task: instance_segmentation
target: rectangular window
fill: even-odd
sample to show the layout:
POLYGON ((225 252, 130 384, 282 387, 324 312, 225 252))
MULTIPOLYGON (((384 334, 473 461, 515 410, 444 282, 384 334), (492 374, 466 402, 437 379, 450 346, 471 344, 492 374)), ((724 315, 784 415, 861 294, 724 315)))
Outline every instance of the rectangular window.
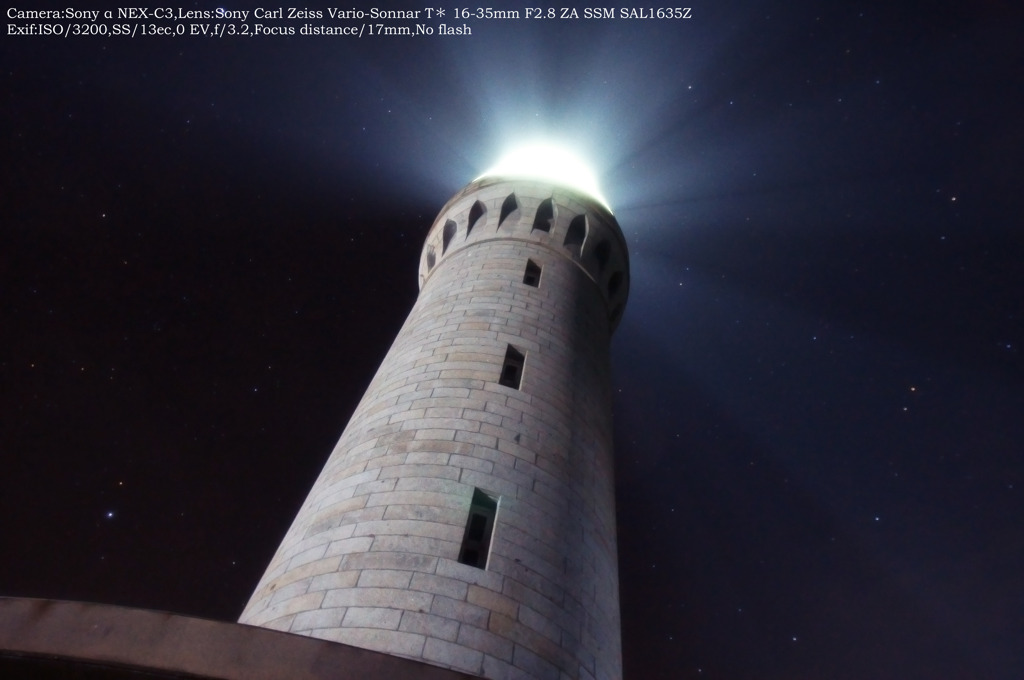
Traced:
POLYGON ((493 497, 479 489, 474 489, 472 501, 458 561, 462 563, 482 569, 486 568, 497 509, 498 497, 493 497))
POLYGON ((508 346, 502 370, 499 380, 499 384, 516 389, 520 389, 520 386, 525 359, 525 355, 520 352, 510 345, 508 346))
POLYGON ((523 280, 524 284, 534 287, 538 287, 541 273, 541 268, 531 260, 528 260, 523 280))

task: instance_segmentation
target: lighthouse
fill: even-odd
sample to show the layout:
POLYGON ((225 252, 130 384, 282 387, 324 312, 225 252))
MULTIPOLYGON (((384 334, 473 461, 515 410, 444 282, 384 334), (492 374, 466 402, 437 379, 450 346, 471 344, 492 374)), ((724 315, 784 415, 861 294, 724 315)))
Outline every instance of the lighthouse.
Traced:
POLYGON ((629 286, 628 250, 618 223, 594 184, 551 173, 555 160, 534 149, 534 169, 502 163, 448 200, 427 234, 418 267, 419 297, 245 608, 238 622, 353 645, 489 678, 616 679, 622 675, 616 539, 609 341, 625 307, 629 286))

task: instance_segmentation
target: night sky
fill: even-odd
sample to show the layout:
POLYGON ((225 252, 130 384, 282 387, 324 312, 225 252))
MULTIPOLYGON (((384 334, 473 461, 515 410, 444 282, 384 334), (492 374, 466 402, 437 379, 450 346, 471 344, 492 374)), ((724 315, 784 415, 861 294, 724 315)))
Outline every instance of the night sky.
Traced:
MULTIPOLYGON (((470 36, 8 36, 9 17, 0 46, 0 462, 0 594, 104 602, 235 621, 416 297, 419 248, 440 206, 517 142, 543 137, 572 146, 591 163, 629 242, 632 280, 629 303, 613 342, 620 570, 625 674, 628 679, 1024 678, 1024 104, 1024 14, 1011 2, 848 3, 699 0, 689 20, 525 20, 526 5, 494 5, 520 19, 444 18, 389 24, 470 25, 470 36)), ((97 21, 174 27, 175 21, 97 21)), ((183 9, 216 9, 206 1, 181 3, 183 9)), ((32 10, 70 4, 32 2, 32 10)))

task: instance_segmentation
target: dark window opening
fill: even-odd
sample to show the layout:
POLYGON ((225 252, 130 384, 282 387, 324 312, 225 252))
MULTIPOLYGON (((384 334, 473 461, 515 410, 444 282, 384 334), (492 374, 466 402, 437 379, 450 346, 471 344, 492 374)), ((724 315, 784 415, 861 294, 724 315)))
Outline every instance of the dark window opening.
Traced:
POLYGON ((428 271, 434 267, 436 260, 436 256, 433 247, 430 247, 427 253, 427 263, 428 271))
POLYGON ((476 201, 471 208, 469 213, 467 229, 467 237, 476 224, 486 212, 486 206, 480 201, 476 201))
POLYGON ((538 287, 541 273, 541 268, 531 260, 528 260, 523 280, 524 284, 534 287, 538 287))
POLYGON ((582 214, 577 216, 571 221, 563 243, 564 247, 575 247, 578 253, 585 240, 587 231, 586 216, 582 214))
POLYGON ((533 225, 532 229, 546 232, 550 232, 551 224, 554 218, 554 208, 552 199, 548 198, 539 205, 533 225))
POLYGON ((457 229, 456 223, 452 220, 447 220, 443 229, 442 246, 442 255, 446 252, 449 245, 456 233, 457 229))
POLYGON ((610 244, 606 241, 602 241, 595 247, 594 254, 599 266, 599 270, 603 271, 607 264, 610 254, 610 244))
POLYGON ((506 354, 500 378, 499 379, 499 384, 516 389, 520 389, 522 375, 525 359, 525 355, 509 344, 506 354))
POLYGON ((623 279, 623 272, 616 272, 611 277, 608 283, 608 291, 609 297, 613 297, 617 293, 621 286, 623 279))
POLYGON ((500 213, 498 226, 500 227, 501 225, 510 214, 518 208, 517 200, 513 192, 503 202, 500 213))
POLYGON ((498 498, 489 495, 479 489, 474 489, 474 491, 458 562, 482 569, 486 568, 490 544, 492 538, 498 503, 498 498))

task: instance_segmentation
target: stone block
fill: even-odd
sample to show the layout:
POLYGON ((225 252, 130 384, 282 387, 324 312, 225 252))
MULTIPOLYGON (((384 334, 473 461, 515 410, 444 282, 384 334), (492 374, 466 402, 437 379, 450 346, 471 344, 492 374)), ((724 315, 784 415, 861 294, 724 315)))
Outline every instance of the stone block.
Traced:
POLYGON ((394 609, 371 607, 349 607, 344 616, 341 627, 370 628, 378 628, 392 630, 397 630, 402 616, 402 611, 394 609))
POLYGON ((415 536, 426 538, 435 538, 454 543, 460 541, 463 533, 463 529, 452 525, 420 520, 397 520, 393 519, 361 523, 356 527, 355 536, 380 536, 384 535, 415 536))
POLYGON ((427 491, 399 491, 376 493, 370 496, 366 504, 370 507, 404 505, 427 506, 446 508, 456 508, 465 510, 469 507, 464 495, 456 496, 446 493, 427 491))
POLYGON ((539 680, 560 680, 560 672, 558 667, 554 664, 522 645, 516 644, 513 657, 513 665, 529 674, 529 677, 539 680))
POLYGON ((516 600, 487 588, 476 585, 469 585, 466 597, 467 601, 492 611, 500 613, 513 619, 517 617, 520 605, 516 600))
POLYGON ((346 476, 338 475, 331 473, 329 481, 330 489, 334 492, 350 487, 355 487, 363 483, 373 481, 378 477, 379 469, 371 469, 355 474, 346 476))
MULTIPOLYGON (((457 480, 459 475, 459 469, 446 465, 412 464, 406 464, 382 468, 380 474, 381 480, 395 478, 409 479, 422 478, 431 478, 457 480)), ((402 486, 403 490, 409 486, 402 486)))
POLYGON ((392 505, 387 507, 383 519, 392 520, 418 520, 446 524, 458 529, 457 538, 460 538, 466 519, 468 504, 468 499, 464 507, 454 508, 448 508, 414 505, 392 505))
POLYGON ((414 572, 409 571, 391 570, 364 570, 358 574, 360 575, 356 584, 359 587, 372 587, 395 588, 401 589, 408 588, 414 572))
POLYGON ((474 649, 501 660, 508 662, 512 662, 513 650, 514 646, 512 642, 486 630, 465 624, 462 624, 459 629, 457 642, 461 645, 474 649))
POLYGON ((481 652, 456 644, 435 638, 427 637, 423 651, 423 658, 427 660, 464 671, 469 673, 478 674, 482 668, 483 656, 481 652))
MULTIPOLYGON (((334 517, 338 515, 349 511, 364 508, 366 501, 366 497, 351 497, 324 504, 320 504, 317 511, 312 517, 315 526, 319 517, 334 517)), ((331 528, 338 525, 333 525, 326 524, 323 529, 331 528)))
POLYGON ((320 574, 311 578, 308 590, 310 592, 332 590, 343 588, 349 588, 355 586, 358 580, 360 572, 355 570, 346 570, 320 574))
POLYGON ((326 550, 325 556, 332 556, 353 553, 360 553, 369 550, 372 544, 373 539, 370 537, 354 537, 330 542, 329 547, 325 546, 326 550))
POLYGON ((363 552, 344 555, 341 561, 341 568, 347 570, 380 569, 390 569, 419 571, 427 573, 433 573, 438 563, 438 558, 432 556, 399 552, 388 553, 384 552, 363 552))
POLYGON ((484 677, 495 680, 534 680, 528 676, 524 670, 514 667, 509 663, 493 656, 485 654, 482 673, 484 677))
POLYGON ((406 421, 423 419, 426 409, 422 408, 398 408, 402 406, 402 404, 400 404, 390 416, 388 422, 392 424, 398 423, 402 423, 406 421))
POLYGON ((352 587, 329 591, 323 597, 323 607, 360 607, 397 609, 429 612, 434 595, 403 589, 388 588, 352 587))
POLYGON ((407 535, 379 535, 373 538, 371 551, 402 552, 436 556, 440 557, 457 555, 461 544, 454 541, 447 541, 435 538, 407 535))
POLYGON ((289 615, 277 618, 258 625, 271 630, 275 630, 283 632, 288 632, 296 614, 289 615))
POLYGON ((490 448, 496 448, 497 442, 497 436, 490 434, 478 432, 460 431, 454 435, 454 440, 458 442, 466 442, 490 448))
POLYGON ((493 469, 494 463, 489 460, 483 460, 474 456, 458 455, 452 455, 448 463, 455 468, 462 468, 474 470, 488 475, 493 469))
POLYGON ((515 483, 492 474, 483 473, 477 470, 469 469, 464 469, 461 471, 460 482, 466 485, 486 490, 504 497, 515 497, 519 488, 515 483))
POLYGON ((367 461, 367 469, 378 468, 382 468, 401 465, 406 462, 407 454, 401 452, 395 453, 389 451, 386 455, 378 456, 367 461))
MULTIPOLYGON (((454 480, 427 476, 407 476, 399 479, 395 491, 433 492, 451 496, 468 498, 472 492, 466 485, 454 480)), ((457 471, 458 468, 451 468, 457 471)))
POLYGON ((441 465, 445 465, 449 464, 451 454, 434 452, 420 451, 417 451, 407 454, 407 463, 412 464, 441 465))
POLYGON ((458 635, 460 624, 456 621, 429 614, 410 611, 404 611, 398 630, 412 633, 416 633, 435 638, 451 641, 455 641, 458 635))
POLYGON ((299 613, 293 619, 289 628, 289 632, 302 633, 324 628, 336 628, 340 627, 347 608, 341 607, 337 608, 318 609, 299 613))
MULTIPOLYGON (((361 484, 354 489, 354 496, 360 496, 364 497, 374 493, 390 491, 394 489, 396 485, 396 479, 390 478, 379 479, 361 484)), ((377 471, 383 476, 385 470, 390 468, 381 468, 377 471)))
POLYGON ((553 622, 540 614, 536 610, 524 605, 519 607, 519 613, 518 620, 531 629, 543 635, 549 640, 555 643, 561 644, 562 632, 560 628, 553 622))
POLYGON ((287 599, 269 606, 256 613, 255 620, 251 625, 260 625, 278 618, 296 614, 300 612, 319 608, 324 598, 324 592, 312 592, 287 599))
POLYGON ((462 581, 468 584, 478 585, 501 593, 503 580, 502 574, 459 563, 454 559, 447 559, 443 558, 437 561, 436 571, 438 575, 462 581))
POLYGON ((457 600, 465 600, 469 586, 463 581, 452 578, 418 572, 413 575, 410 585, 410 589, 441 595, 457 600))
POLYGON ((271 591, 279 590, 283 587, 295 582, 312 579, 318 575, 335 572, 340 564, 340 555, 307 563, 294 569, 287 570, 267 584, 267 588, 271 591))
MULTIPOLYGON (((552 581, 541 574, 522 565, 521 558, 511 558, 492 552, 488 566, 495 571, 504 575, 506 579, 512 579, 529 589, 555 602, 562 602, 564 598, 564 588, 556 581, 552 581)), ((506 591, 505 594, 514 597, 513 593, 506 591)))
POLYGON ((272 593, 268 601, 270 606, 293 598, 308 592, 310 582, 313 577, 308 576, 275 588, 276 584, 271 584, 270 589, 272 593))
POLYGON ((414 439, 434 439, 446 441, 455 440, 456 430, 452 429, 432 428, 428 428, 411 430, 415 432, 414 439))
POLYGON ((484 629, 487 625, 489 611, 481 607, 440 595, 435 595, 430 610, 432 614, 484 629))
MULTIPOLYGON (((470 391, 468 387, 449 387, 437 387, 432 390, 430 396, 432 398, 451 398, 461 400, 469 399, 470 391)), ((476 338, 468 341, 475 345, 479 342, 476 338)))

